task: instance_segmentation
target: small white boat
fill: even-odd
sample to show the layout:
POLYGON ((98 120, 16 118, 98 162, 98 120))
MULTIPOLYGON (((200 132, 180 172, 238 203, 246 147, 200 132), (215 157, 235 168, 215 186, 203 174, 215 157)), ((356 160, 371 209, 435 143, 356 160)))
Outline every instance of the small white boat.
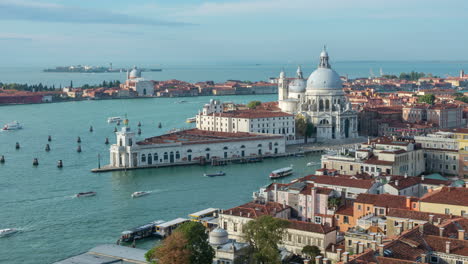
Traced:
POLYGON ((312 166, 316 166, 320 165, 320 162, 308 162, 307 165, 308 167, 312 166))
POLYGON ((5 125, 4 124, 3 130, 15 130, 22 129, 22 128, 21 124, 17 121, 16 121, 9 123, 5 125))
POLYGON ((138 192, 134 192, 131 196, 133 198, 135 198, 150 194, 150 192, 140 191, 136 191, 138 192))
POLYGON ((122 121, 121 117, 109 117, 107 121, 109 123, 114 123, 122 121))
POLYGON ((225 172, 221 171, 220 171, 216 173, 213 173, 209 174, 205 173, 204 176, 209 177, 224 176, 225 176, 225 172))
POLYGON ((87 197, 94 196, 98 193, 91 191, 89 192, 81 192, 75 195, 77 197, 87 197))
POLYGON ((2 237, 10 235, 15 233, 18 232, 18 229, 14 228, 9 228, 5 229, 1 229, 0 232, 0 237, 2 237))
POLYGON ((196 122, 196 117, 190 117, 192 118, 187 118, 186 121, 186 123, 192 123, 196 122))
POLYGON ((285 177, 292 174, 293 173, 293 169, 291 165, 290 167, 287 167, 279 169, 272 171, 270 175, 269 174, 270 179, 275 179, 283 177, 285 177))

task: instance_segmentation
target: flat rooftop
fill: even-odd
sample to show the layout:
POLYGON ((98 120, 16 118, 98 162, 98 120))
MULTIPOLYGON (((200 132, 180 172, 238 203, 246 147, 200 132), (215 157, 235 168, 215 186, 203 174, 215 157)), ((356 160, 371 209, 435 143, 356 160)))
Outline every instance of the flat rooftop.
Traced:
POLYGON ((285 136, 281 135, 258 134, 242 132, 233 133, 227 132, 210 131, 202 130, 194 128, 195 129, 190 129, 162 135, 148 138, 145 139, 136 143, 138 145, 166 144, 180 143, 184 145, 198 144, 217 143, 225 142, 244 141, 258 140, 265 139, 282 138, 285 136))
POLYGON ((111 244, 103 244, 95 247, 85 253, 68 258, 54 263, 55 264, 93 264, 112 263, 135 264, 148 264, 144 257, 146 250, 122 246, 111 244))

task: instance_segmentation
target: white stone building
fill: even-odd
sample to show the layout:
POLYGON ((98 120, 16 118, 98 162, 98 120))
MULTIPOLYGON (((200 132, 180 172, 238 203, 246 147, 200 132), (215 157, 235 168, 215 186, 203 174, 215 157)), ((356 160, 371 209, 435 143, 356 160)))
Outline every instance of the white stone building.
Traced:
POLYGON ((225 111, 222 103, 218 100, 211 99, 209 104, 206 104, 201 111, 197 114, 196 119, 197 128, 203 130, 211 131, 230 132, 232 133, 243 132, 268 134, 285 135, 287 141, 291 141, 295 140, 295 122, 294 115, 279 111, 274 111, 258 109, 230 110, 225 111))
POLYGON ((241 132, 236 133, 209 131, 195 129, 191 129, 144 139, 143 141, 136 142, 135 135, 128 126, 124 126, 121 131, 117 132, 117 143, 112 145, 110 149, 110 163, 111 167, 133 168, 138 167, 153 167, 182 164, 192 164, 210 162, 213 160, 219 160, 233 158, 252 158, 270 156, 277 154, 285 153, 285 135, 254 134, 241 132))
POLYGON ((278 82, 279 106, 281 110, 295 115, 300 113, 304 116, 311 122, 317 130, 316 135, 318 141, 322 141, 328 139, 339 139, 354 138, 358 137, 358 124, 357 113, 353 110, 342 89, 342 82, 339 75, 330 67, 328 54, 325 49, 321 52, 319 67, 311 74, 307 80, 303 78, 301 69, 299 67, 297 73, 297 78, 291 80, 286 77, 283 71, 281 73, 278 82))
POLYGON ((134 67, 131 71, 127 72, 127 79, 123 85, 122 83, 122 88, 132 90, 139 96, 154 96, 154 85, 152 81, 146 80, 145 79, 141 77, 141 70, 136 67, 134 67))

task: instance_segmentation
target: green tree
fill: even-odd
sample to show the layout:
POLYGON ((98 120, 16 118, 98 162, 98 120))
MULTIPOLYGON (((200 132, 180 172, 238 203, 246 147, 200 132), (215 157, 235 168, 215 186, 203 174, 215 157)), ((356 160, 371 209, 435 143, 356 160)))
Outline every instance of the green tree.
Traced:
POLYGON ((300 135, 304 137, 304 142, 306 145, 307 141, 307 138, 311 137, 313 133, 314 127, 312 123, 306 119, 303 115, 300 114, 296 116, 295 121, 295 126, 296 132, 300 135))
POLYGON ((183 224, 176 229, 176 232, 182 233, 187 240, 187 248, 190 252, 190 264, 201 264, 212 263, 215 254, 213 249, 208 242, 208 235, 206 232, 205 228, 201 223, 197 222, 190 221, 183 224))
POLYGON ((252 101, 248 103, 247 106, 249 109, 254 109, 258 106, 261 105, 261 102, 259 101, 252 101))
POLYGON ((303 247, 302 252, 302 253, 306 255, 311 259, 315 259, 315 257, 321 255, 321 251, 320 250, 317 246, 313 245, 307 245, 303 247))
POLYGON ((419 96, 418 101, 420 103, 426 103, 432 105, 433 105, 436 98, 434 94, 425 94, 427 95, 419 96))
POLYGON ((248 242, 251 248, 250 256, 252 263, 259 264, 281 264, 281 259, 278 247, 279 242, 280 244, 285 233, 285 230, 289 223, 288 221, 267 215, 265 215, 248 222, 248 223, 243 226, 245 240, 248 242))

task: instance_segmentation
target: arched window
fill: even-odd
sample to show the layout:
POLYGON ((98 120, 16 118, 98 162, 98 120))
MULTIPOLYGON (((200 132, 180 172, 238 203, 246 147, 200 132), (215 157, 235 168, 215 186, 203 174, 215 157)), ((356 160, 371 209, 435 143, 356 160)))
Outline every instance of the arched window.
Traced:
POLYGON ((146 156, 147 155, 143 154, 141 156, 141 162, 146 162, 146 156))
POLYGON ((158 154, 156 153, 154 153, 153 158, 155 162, 158 162, 159 161, 158 156, 158 154))
POLYGON ((321 98, 319 101, 319 111, 323 111, 324 105, 323 101, 321 98))
POLYGON ((168 160, 168 153, 166 152, 164 152, 164 160, 168 160))
POLYGON ((242 145, 240 148, 244 149, 245 147, 245 145, 242 145))
POLYGON ((328 110, 326 111, 330 110, 330 101, 327 99, 326 98, 325 105, 325 110, 328 110))
POLYGON ((119 146, 122 146, 122 139, 120 138, 119 142, 119 146))
POLYGON ((206 148, 205 151, 210 151, 210 148, 206 148))
POLYGON ((269 150, 272 150, 272 142, 269 142, 269 150))
POLYGON ((188 150, 186 151, 190 153, 193 151, 190 149, 188 150))
POLYGON ((150 152, 148 155, 147 161, 150 166, 152 163, 152 155, 150 152))
POLYGON ((262 144, 258 144, 257 148, 258 147, 262 147, 262 144))
POLYGON ((222 148, 225 150, 227 150, 229 148, 226 146, 222 148))
POLYGON ((129 140, 129 146, 132 146, 133 144, 131 137, 129 140))

